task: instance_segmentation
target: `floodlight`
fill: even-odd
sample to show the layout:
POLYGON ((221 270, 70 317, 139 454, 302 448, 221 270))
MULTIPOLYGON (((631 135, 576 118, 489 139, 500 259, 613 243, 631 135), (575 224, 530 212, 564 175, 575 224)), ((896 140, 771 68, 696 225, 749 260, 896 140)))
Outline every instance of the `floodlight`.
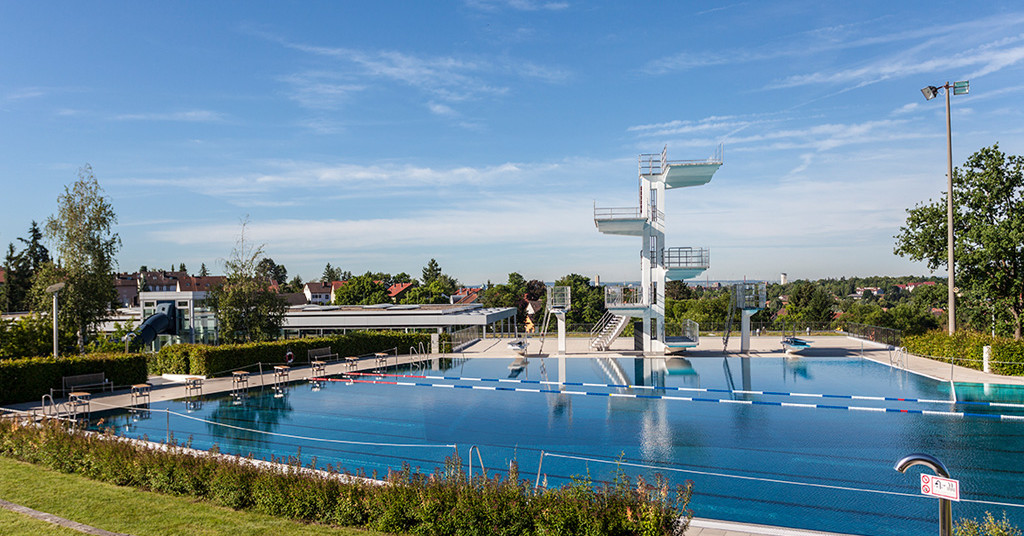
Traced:
POLYGON ((926 99, 926 100, 930 100, 934 98, 938 95, 938 87, 932 86, 928 86, 920 90, 922 93, 926 99))

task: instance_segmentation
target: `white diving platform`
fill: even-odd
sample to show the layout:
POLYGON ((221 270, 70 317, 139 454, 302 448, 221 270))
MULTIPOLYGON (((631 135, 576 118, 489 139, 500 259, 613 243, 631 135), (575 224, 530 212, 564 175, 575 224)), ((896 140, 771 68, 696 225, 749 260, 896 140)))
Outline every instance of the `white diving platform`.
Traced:
POLYGON ((708 269, 710 264, 710 253, 708 249, 704 248, 677 247, 665 249, 663 253, 663 265, 666 271, 665 278, 670 281, 678 281, 695 278, 708 269))
POLYGON ((803 350, 810 349, 812 341, 805 340, 794 336, 785 336, 781 342, 783 347, 787 353, 794 354, 803 350))

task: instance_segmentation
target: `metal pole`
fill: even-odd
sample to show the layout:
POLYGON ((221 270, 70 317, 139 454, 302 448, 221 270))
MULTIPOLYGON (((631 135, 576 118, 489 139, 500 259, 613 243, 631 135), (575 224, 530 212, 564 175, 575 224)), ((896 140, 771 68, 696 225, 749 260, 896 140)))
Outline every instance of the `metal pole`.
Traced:
POLYGON ((53 355, 55 361, 58 357, 58 303, 57 292, 53 292, 53 355))
POLYGON ((953 175, 951 140, 951 124, 950 101, 951 84, 947 81, 945 85, 946 107, 947 147, 947 212, 948 286, 948 334, 953 335, 956 329, 955 320, 955 283, 953 208, 953 175))
MULTIPOLYGON (((903 474, 907 468, 916 465, 924 465, 943 478, 950 478, 949 472, 942 462, 930 455, 921 453, 915 453, 907 456, 897 462, 894 469, 903 474)), ((939 520, 939 536, 952 536, 953 532, 952 527, 951 500, 940 497, 939 520)))

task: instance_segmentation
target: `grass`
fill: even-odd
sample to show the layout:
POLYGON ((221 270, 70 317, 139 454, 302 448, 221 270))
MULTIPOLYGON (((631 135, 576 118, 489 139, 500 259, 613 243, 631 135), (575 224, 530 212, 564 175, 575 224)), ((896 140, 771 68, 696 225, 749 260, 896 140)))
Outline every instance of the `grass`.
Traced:
POLYGON ((63 536, 80 536, 82 533, 62 527, 15 512, 0 508, 0 533, 9 536, 50 536, 54 535, 63 536))
MULTIPOLYGON (((371 536, 379 533, 354 529, 302 524, 289 520, 248 512, 237 511, 186 498, 141 491, 100 482, 77 475, 60 473, 34 465, 0 457, 0 498, 21 505, 106 530, 142 536, 175 536, 183 534, 202 536, 238 536, 271 534, 286 536, 352 535, 371 536)), ((0 535, 79 534, 20 514, 0 509, 0 535)))

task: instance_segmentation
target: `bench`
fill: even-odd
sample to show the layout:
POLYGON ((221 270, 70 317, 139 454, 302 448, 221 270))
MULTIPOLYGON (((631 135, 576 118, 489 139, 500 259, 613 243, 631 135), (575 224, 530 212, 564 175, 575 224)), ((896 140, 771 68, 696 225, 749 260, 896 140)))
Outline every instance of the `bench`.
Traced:
POLYGON ((311 349, 307 351, 308 357, 308 361, 311 363, 318 361, 328 361, 332 358, 336 360, 338 356, 338 353, 333 353, 330 347, 325 347, 321 348, 311 349))
POLYGON ((99 372, 97 373, 92 373, 62 377, 63 388, 62 392, 66 393, 77 390, 86 390, 90 388, 98 388, 102 391, 105 389, 113 390, 113 385, 111 381, 105 378, 105 373, 99 372))

